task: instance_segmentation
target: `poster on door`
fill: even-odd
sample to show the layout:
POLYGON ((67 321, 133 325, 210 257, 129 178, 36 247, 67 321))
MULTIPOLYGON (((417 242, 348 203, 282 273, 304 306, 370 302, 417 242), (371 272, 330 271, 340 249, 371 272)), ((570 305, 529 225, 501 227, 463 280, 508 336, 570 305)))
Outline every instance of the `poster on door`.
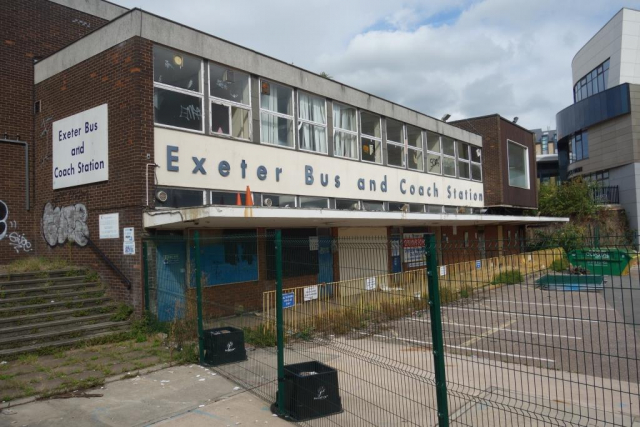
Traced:
POLYGON ((424 235, 423 233, 403 233, 403 248, 404 262, 408 268, 422 267, 426 266, 426 261, 424 235))

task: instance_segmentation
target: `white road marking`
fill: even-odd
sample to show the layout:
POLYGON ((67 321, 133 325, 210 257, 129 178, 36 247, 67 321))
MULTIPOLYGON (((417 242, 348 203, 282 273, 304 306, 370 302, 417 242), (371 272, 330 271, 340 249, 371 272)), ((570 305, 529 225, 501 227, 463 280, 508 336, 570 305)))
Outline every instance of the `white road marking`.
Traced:
POLYGON ((494 310, 490 308, 486 309, 463 308, 451 307, 442 307, 442 309, 453 310, 472 311, 476 311, 485 313, 506 314, 504 315, 520 316, 533 317, 549 319, 553 319, 571 321, 580 322, 599 323, 599 320, 594 320, 574 318, 558 316, 548 315, 541 315, 521 313, 509 312, 494 310))
POLYGON ((503 323, 487 331, 468 340, 461 344, 463 346, 467 346, 472 344, 499 331, 516 322, 518 320, 512 320, 503 323))
MULTIPOLYGON (((485 350, 459 346, 445 344, 444 346, 450 348, 463 350, 473 352, 477 352, 498 355, 507 357, 511 357, 534 360, 543 361, 551 363, 555 363, 553 359, 540 358, 532 356, 526 356, 515 354, 485 350)), ((397 337, 390 337, 378 334, 374 334, 373 336, 387 339, 392 339, 415 343, 427 345, 432 345, 432 342, 429 342, 405 338, 397 337)), ((362 333, 360 334, 367 335, 366 333, 362 333)))
MULTIPOLYGON (((573 339, 578 340, 582 340, 582 338, 580 337, 571 336, 559 334, 549 334, 538 332, 524 331, 513 329, 504 328, 500 330, 516 333, 541 336, 555 338, 573 339)), ((456 326, 476 328, 483 329, 492 329, 491 327, 476 325, 456 323, 457 322, 450 322, 442 321, 443 324, 447 324, 456 326)), ((408 319, 410 320, 418 322, 430 323, 430 320, 412 319, 408 319)))
MULTIPOLYGON (((532 302, 524 302, 505 300, 500 300, 488 298, 488 299, 484 301, 493 302, 498 302, 529 305, 550 306, 548 307, 554 306, 549 304, 532 302)), ((559 307, 568 307, 572 308, 591 309, 603 310, 612 311, 616 309, 599 307, 589 306, 564 305, 559 305, 559 301, 551 302, 549 303, 557 303, 556 306, 559 307)))

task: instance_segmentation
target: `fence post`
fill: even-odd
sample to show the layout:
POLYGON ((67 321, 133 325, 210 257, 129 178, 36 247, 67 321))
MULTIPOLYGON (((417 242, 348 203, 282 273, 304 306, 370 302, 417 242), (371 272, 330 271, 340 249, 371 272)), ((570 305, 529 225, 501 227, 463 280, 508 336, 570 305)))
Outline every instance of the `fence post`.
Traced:
POLYGON ((281 230, 275 230, 275 253, 276 275, 276 319, 277 341, 277 371, 278 379, 277 402, 278 413, 282 416, 286 415, 284 411, 284 391, 285 387, 284 380, 284 339, 283 316, 283 307, 282 260, 282 241, 281 230))
POLYGON ((441 427, 449 427, 449 421, 444 354, 444 348, 438 280, 438 265, 436 239, 434 234, 424 234, 425 248, 425 252, 427 260, 427 273, 429 304, 429 309, 431 321, 432 337, 432 345, 435 370, 436 392, 438 412, 438 425, 441 427))
POLYGON ((149 291, 149 287, 148 258, 148 242, 144 240, 143 245, 143 256, 144 288, 144 297, 145 311, 148 312, 150 311, 149 291))
POLYGON ((203 324, 202 301, 201 271, 201 263, 200 244, 199 231, 194 231, 195 249, 195 270, 196 288, 197 310, 198 337, 199 351, 199 359, 201 365, 204 361, 204 343, 203 324))

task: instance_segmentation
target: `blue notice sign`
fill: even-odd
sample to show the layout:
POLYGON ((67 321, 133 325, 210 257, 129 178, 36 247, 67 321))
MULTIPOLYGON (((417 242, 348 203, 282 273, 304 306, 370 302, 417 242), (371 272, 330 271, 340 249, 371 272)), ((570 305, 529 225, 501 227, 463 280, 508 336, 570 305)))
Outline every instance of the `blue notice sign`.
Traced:
POLYGON ((291 293, 283 293, 282 298, 283 308, 289 308, 294 306, 295 304, 295 295, 292 291, 291 293))
POLYGON ((482 264, 481 260, 477 260, 476 263, 476 269, 480 269, 481 267, 481 262, 482 264))

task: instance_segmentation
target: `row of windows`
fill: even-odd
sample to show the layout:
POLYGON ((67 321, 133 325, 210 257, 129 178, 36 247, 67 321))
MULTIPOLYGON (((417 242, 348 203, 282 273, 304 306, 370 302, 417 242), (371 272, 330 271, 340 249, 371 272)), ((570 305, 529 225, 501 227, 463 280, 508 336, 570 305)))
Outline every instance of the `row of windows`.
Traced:
POLYGON ((570 163, 572 163, 585 159, 589 158, 588 139, 588 132, 582 132, 574 135, 571 139, 569 145, 569 159, 570 163))
MULTIPOLYGON (((479 213, 474 208, 453 206, 431 205, 416 203, 386 202, 371 200, 341 199, 318 197, 260 193, 252 193, 252 203, 258 206, 284 208, 319 209, 329 209, 359 211, 386 212, 427 213, 449 213, 453 214, 464 213, 479 213)), ((155 205, 159 207, 181 208, 208 205, 218 205, 227 206, 246 205, 246 198, 245 193, 203 190, 193 190, 177 188, 159 188, 157 193, 163 193, 155 205)))
POLYGON ((574 85, 574 101, 576 102, 603 91, 606 90, 608 84, 609 66, 610 62, 608 58, 607 60, 595 68, 574 85))
MULTIPOLYGON (((332 103, 332 130, 328 125, 327 102, 324 98, 260 78, 259 89, 260 138, 262 143, 295 149, 297 143, 300 150, 329 155, 328 133, 333 132, 333 156, 379 164, 383 164, 383 122, 386 126, 386 162, 391 166, 425 172, 425 142, 426 146, 426 171, 430 173, 478 181, 482 181, 481 149, 389 118, 383 121, 381 116, 336 102, 332 103), (294 100, 297 96, 297 118, 294 100)), ((209 95, 205 96, 203 80, 204 62, 197 58, 160 46, 154 46, 154 107, 156 124, 175 128, 204 132, 203 102, 209 102, 209 121, 211 133, 251 141, 252 127, 251 78, 249 74, 209 62, 209 95)))

